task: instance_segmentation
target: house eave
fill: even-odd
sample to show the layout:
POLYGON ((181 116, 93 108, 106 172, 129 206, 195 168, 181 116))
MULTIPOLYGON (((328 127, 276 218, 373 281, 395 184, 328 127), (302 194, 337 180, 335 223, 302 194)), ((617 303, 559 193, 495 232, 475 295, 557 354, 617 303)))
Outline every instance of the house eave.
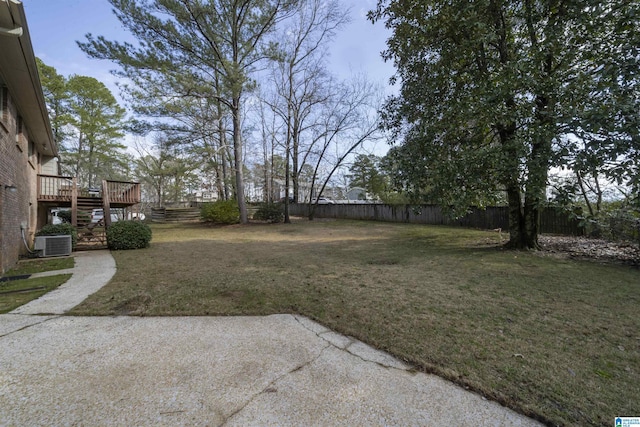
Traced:
POLYGON ((0 32, 0 76, 8 89, 25 126, 28 130, 30 138, 33 142, 38 152, 46 156, 54 157, 58 155, 57 148, 53 136, 32 45, 22 2, 15 0, 0 0, 0 28, 8 29, 8 32, 0 32))

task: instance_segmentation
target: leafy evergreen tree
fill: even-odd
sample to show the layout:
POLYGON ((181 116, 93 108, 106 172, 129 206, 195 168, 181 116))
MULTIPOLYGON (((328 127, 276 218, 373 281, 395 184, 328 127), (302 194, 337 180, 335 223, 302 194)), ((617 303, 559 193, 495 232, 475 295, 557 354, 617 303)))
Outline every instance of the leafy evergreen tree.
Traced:
POLYGON ((125 152, 126 147, 120 142, 123 135, 125 110, 121 108, 107 87, 96 79, 91 77, 74 75, 67 79, 38 59, 37 63, 54 136, 61 155, 61 167, 63 174, 76 176, 83 187, 97 186, 102 179, 129 180, 129 169, 132 160, 125 152))
POLYGON ((105 85, 94 78, 74 75, 69 78, 67 85, 69 99, 68 108, 71 124, 75 130, 73 139, 69 138, 64 146, 66 155, 64 163, 71 167, 78 178, 81 185, 89 187, 96 186, 103 178, 122 179, 122 171, 128 170, 128 159, 124 153, 126 147, 120 141, 123 136, 125 110, 121 108, 109 90, 105 85))
POLYGON ((350 174, 348 176, 351 187, 361 187, 368 193, 378 197, 382 196, 387 189, 387 181, 386 177, 379 167, 381 159, 377 156, 373 155, 358 154, 349 169, 350 174))
POLYGON ((638 122, 640 99, 637 71, 640 59, 637 48, 640 36, 634 30, 640 11, 639 2, 602 2, 593 0, 509 1, 495 0, 465 1, 381 0, 370 16, 373 20, 384 20, 393 33, 384 56, 396 64, 402 94, 389 100, 385 125, 398 133, 406 154, 399 157, 408 178, 414 182, 413 191, 427 190, 445 206, 453 206, 459 214, 486 194, 501 190, 506 192, 510 210, 510 245, 519 248, 538 248, 539 213, 546 200, 546 188, 549 169, 555 166, 574 165, 582 159, 590 166, 617 165, 606 170, 613 176, 637 182, 638 122))
POLYGON ((57 73, 54 67, 49 66, 37 57, 36 59, 38 70, 48 111, 53 134, 55 141, 58 146, 63 142, 68 135, 69 130, 66 127, 70 121, 68 110, 69 94, 67 88, 67 81, 65 77, 57 73))

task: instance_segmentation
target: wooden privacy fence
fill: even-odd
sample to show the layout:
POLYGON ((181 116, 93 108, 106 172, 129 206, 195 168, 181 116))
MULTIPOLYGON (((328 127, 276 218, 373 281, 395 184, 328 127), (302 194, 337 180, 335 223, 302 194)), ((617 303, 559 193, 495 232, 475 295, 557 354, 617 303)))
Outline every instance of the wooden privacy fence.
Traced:
MULTIPOLYGON (((484 209, 472 208, 471 213, 461 218, 453 219, 444 214, 439 206, 431 205, 397 205, 393 206, 380 204, 331 204, 333 205, 316 205, 315 216, 319 218, 331 218, 365 220, 440 225, 458 226, 482 229, 502 229, 508 232, 509 224, 509 218, 508 207, 488 207, 484 209)), ((578 235, 583 235, 584 231, 577 219, 571 217, 569 213, 559 208, 546 207, 541 215, 541 232, 549 234, 578 235)), ((291 204, 290 209, 291 215, 307 216, 309 207, 305 204, 291 204)))
POLYGON ((200 220, 200 208, 151 208, 151 216, 152 222, 191 222, 200 220))

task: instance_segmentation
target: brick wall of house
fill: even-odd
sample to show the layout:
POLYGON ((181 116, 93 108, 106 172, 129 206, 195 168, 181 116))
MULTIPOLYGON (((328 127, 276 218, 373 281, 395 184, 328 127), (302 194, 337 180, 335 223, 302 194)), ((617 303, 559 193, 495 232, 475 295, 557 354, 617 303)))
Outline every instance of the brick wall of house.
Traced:
POLYGON ((10 93, 3 87, 4 92, 2 110, 0 117, 0 237, 1 241, 0 258, 0 267, 3 273, 15 265, 20 255, 26 253, 26 249, 22 241, 21 224, 25 224, 27 236, 32 235, 37 207, 37 195, 32 194, 34 183, 33 175, 37 175, 37 152, 32 148, 31 162, 29 159, 29 144, 27 131, 22 125, 10 93), (4 187, 8 185, 17 187, 17 191, 12 192, 4 187), (19 134, 19 128, 22 128, 22 134, 19 134))

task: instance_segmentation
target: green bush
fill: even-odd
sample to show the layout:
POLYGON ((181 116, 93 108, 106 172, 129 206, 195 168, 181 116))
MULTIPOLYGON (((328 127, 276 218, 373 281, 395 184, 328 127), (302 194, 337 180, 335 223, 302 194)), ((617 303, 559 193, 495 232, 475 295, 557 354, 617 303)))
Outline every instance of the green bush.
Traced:
POLYGON ((109 249, 116 250, 121 250, 138 249, 148 247, 152 238, 152 231, 148 225, 140 221, 119 221, 111 224, 111 225, 107 230, 107 242, 109 249))
POLYGON ((410 204, 410 200, 405 194, 397 192, 385 192, 380 194, 380 198, 383 203, 389 205, 393 206, 398 205, 405 205, 410 204))
POLYGON ((273 223, 278 223, 284 221, 284 214, 282 205, 279 203, 261 203, 253 218, 257 220, 267 221, 273 223))
POLYGON ((225 201, 219 201, 212 203, 205 203, 201 209, 201 217, 203 221, 222 224, 234 224, 240 222, 240 215, 236 200, 227 200, 225 201))
POLYGON ((72 212, 69 210, 62 210, 58 212, 58 217, 65 223, 69 223, 69 225, 72 221, 72 212))
POLYGON ((72 239, 72 248, 75 249, 76 247, 78 237, 77 230, 71 224, 65 223, 60 224, 50 224, 43 226, 37 233, 36 231, 36 236, 41 236, 64 235, 71 235, 72 239))

